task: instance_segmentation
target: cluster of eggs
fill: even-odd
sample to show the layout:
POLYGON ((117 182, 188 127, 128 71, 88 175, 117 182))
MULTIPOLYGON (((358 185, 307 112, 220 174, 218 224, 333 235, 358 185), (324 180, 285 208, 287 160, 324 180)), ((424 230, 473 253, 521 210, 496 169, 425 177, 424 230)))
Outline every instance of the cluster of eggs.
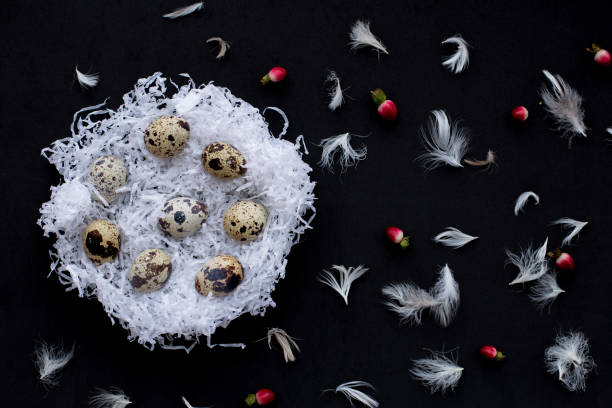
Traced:
MULTIPOLYGON (((175 197, 165 202, 157 226, 164 232, 177 239, 198 233, 209 214, 209 210, 204 202, 188 197, 175 197)), ((202 295, 224 296, 233 291, 243 280, 243 268, 238 259, 231 255, 221 254, 207 260, 195 277, 195 289, 202 295)), ((182 151, 189 140, 190 127, 187 121, 177 116, 165 116, 152 121, 144 132, 144 142, 148 151, 159 158, 170 158, 182 151)), ((156 291, 164 286, 172 271, 172 260, 166 252, 158 248, 151 248, 143 251, 134 258, 127 278, 136 292, 146 293, 156 291)), ((240 242, 254 241, 261 234, 267 222, 268 212, 263 205, 254 201, 245 200, 236 202, 225 210, 223 223, 226 233, 233 239, 240 242)), ((104 156, 96 159, 89 168, 88 181, 95 189, 93 198, 105 205, 109 205, 119 197, 117 190, 127 184, 128 172, 126 165, 120 158, 113 156, 104 156)), ((83 246, 86 256, 97 265, 114 261, 121 248, 121 235, 118 226, 107 219, 98 219, 88 224, 83 235, 83 246)), ((201 161, 205 171, 215 177, 225 179, 239 178, 246 173, 246 160, 240 151, 228 143, 214 142, 205 147, 202 153, 201 161)))

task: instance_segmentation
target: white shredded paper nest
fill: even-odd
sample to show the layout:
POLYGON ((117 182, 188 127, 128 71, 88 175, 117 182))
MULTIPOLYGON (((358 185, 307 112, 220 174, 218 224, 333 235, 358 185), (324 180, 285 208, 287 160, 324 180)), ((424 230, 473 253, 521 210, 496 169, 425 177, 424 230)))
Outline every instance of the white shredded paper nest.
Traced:
MULTIPOLYGON (((129 337, 151 349, 157 344, 164 348, 191 350, 201 335, 206 336, 208 346, 217 327, 225 327, 241 314, 263 315, 268 306, 276 306, 271 296, 277 281, 284 277, 288 254, 314 218, 314 185, 309 176, 311 169, 302 159, 299 136, 295 144, 282 139, 288 124, 285 117, 285 126, 278 138, 273 136, 258 109, 232 94, 228 89, 209 84, 198 87, 187 74, 182 74, 188 83, 180 87, 160 73, 138 80, 133 90, 124 95, 122 105, 115 111, 99 105, 83 109, 75 114, 70 136, 56 141, 41 153, 56 167, 63 178, 63 183, 51 187, 51 199, 42 205, 39 223, 45 234, 56 238, 51 255, 51 273, 55 272, 68 290, 76 290, 81 297, 97 297, 112 321, 118 320, 129 333, 129 337), (198 234, 181 239, 165 235, 158 227, 157 220, 166 201, 177 196, 188 196, 204 201, 210 209, 209 217, 198 234), (194 287, 195 277, 205 260, 220 254, 229 254, 238 258, 244 269, 244 280, 233 293, 221 298, 201 296, 194 287), (172 159, 159 159, 145 149, 143 133, 149 123, 160 116, 173 114, 185 118, 191 126, 190 139, 185 149, 172 159), (111 154, 122 158, 129 170, 128 182, 119 200, 106 207, 92 199, 92 186, 87 183, 88 168, 96 157, 111 154), (223 215, 228 206, 239 199, 251 199, 261 202, 269 211, 268 223, 258 240, 250 243, 237 242, 228 237, 223 228, 223 215), (127 279, 132 260, 138 253, 149 248, 162 248, 172 259, 173 271, 163 289, 149 294, 136 293, 127 279), (82 234, 88 223, 102 217, 118 224, 122 236, 121 251, 114 262, 96 266, 87 258, 82 247, 82 234), (203 148, 215 140, 230 143, 243 153, 247 161, 245 176, 234 180, 219 180, 204 172, 200 159, 203 148), (166 96, 166 86, 178 91, 170 97, 166 96)), ((237 343, 224 346, 245 346, 237 343)))

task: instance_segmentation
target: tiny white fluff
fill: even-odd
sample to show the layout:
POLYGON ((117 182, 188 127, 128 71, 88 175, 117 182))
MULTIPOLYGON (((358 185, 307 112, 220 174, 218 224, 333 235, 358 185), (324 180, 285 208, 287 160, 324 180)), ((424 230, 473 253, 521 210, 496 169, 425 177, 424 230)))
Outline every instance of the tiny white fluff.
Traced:
POLYGON ((277 328, 273 328, 268 330, 267 337, 268 343, 270 350, 272 347, 272 338, 274 337, 281 347, 285 361, 286 362, 291 362, 295 361, 295 357, 293 352, 293 348, 294 349, 299 352, 300 348, 292 337, 287 334, 284 330, 277 328))
POLYGON ((589 342, 585 335, 579 331, 571 331, 566 334, 558 334, 555 340, 555 344, 549 347, 545 351, 545 364, 548 372, 552 374, 557 374, 564 387, 571 391, 584 391, 586 388, 586 380, 588 373, 597 366, 589 353, 589 342))
POLYGON ((77 65, 75 68, 76 77, 78 82, 83 89, 91 88, 96 86, 99 82, 99 77, 100 77, 98 73, 92 74, 87 74, 83 73, 79 70, 77 65))
POLYGON ((449 69, 452 72, 456 74, 464 71, 468 67, 469 61, 469 49, 468 51, 469 44, 464 40, 460 34, 456 34, 456 35, 448 38, 440 44, 452 44, 457 46, 457 50, 452 54, 447 57, 443 59, 442 65, 449 69))
POLYGON ((51 346, 45 342, 41 342, 36 351, 36 365, 39 375, 40 381, 46 386, 54 386, 58 384, 58 377, 59 373, 74 356, 74 346, 68 351, 64 351, 61 347, 51 346))
POLYGON ((341 393, 346 396, 353 407, 353 400, 357 401, 369 408, 375 408, 379 406, 379 402, 363 391, 360 390, 356 387, 365 387, 373 389, 375 388, 369 383, 362 381, 356 380, 358 381, 352 381, 341 384, 334 389, 323 390, 323 392, 329 391, 333 391, 341 393))
POLYGON ((362 265, 347 268, 340 265, 332 265, 332 269, 338 272, 339 278, 337 278, 330 271, 324 270, 318 279, 321 282, 330 287, 342 297, 348 306, 348 296, 353 282, 367 272, 370 269, 362 265))
POLYGON ((347 132, 339 135, 329 137, 322 140, 319 145, 323 148, 319 165, 323 168, 329 169, 327 170, 333 173, 333 165, 336 159, 336 155, 340 152, 340 156, 338 162, 341 168, 341 172, 344 173, 347 169, 347 168, 355 165, 366 157, 367 153, 367 147, 364 145, 356 149, 349 143, 352 136, 362 137, 357 135, 353 135, 347 132))
POLYGON ((204 5, 204 2, 199 2, 177 9, 169 13, 163 15, 162 17, 166 18, 173 19, 185 16, 193 13, 202 9, 204 5))
POLYGON ((606 127, 606 132, 607 132, 612 135, 612 127, 608 127, 607 129, 606 127))
POLYGON ((508 284, 511 285, 532 281, 541 278, 548 270, 548 263, 546 257, 548 239, 547 237, 542 246, 536 250, 529 246, 527 249, 516 254, 506 249, 507 260, 506 263, 516 266, 519 270, 517 277, 508 284))
POLYGON ((535 202, 536 205, 538 205, 540 201, 540 199, 538 195, 532 191, 527 191, 520 194, 515 203, 514 209, 514 213, 516 217, 523 208, 527 202, 529 198, 533 198, 535 202))
POLYGON ((90 397, 89 402, 89 406, 92 408, 124 408, 132 403, 129 398, 125 395, 123 391, 117 388, 113 388, 107 391, 98 387, 95 394, 90 397))
POLYGON ((456 228, 452 227, 447 227, 447 229, 434 237, 433 240, 437 243, 457 249, 462 247, 468 243, 478 238, 478 237, 469 235, 462 232, 456 228))
POLYGON ((343 91, 340 84, 340 80, 335 71, 330 71, 326 80, 326 82, 332 83, 331 86, 328 92, 329 92, 330 101, 328 106, 331 111, 334 111, 340 107, 344 102, 343 91))
POLYGON ((572 231, 563 239, 562 244, 563 246, 571 244, 571 242, 589 222, 579 221, 568 217, 564 217, 559 219, 552 222, 552 225, 560 225, 564 228, 572 228, 572 231))
POLYGON ((219 50, 216 59, 220 59, 224 57, 229 49, 230 49, 230 44, 226 41, 224 40, 220 37, 212 37, 206 40, 207 43, 216 42, 219 44, 219 50))
POLYGON ((413 360, 413 367, 410 371, 413 377, 421 382, 429 389, 432 394, 438 391, 444 394, 446 391, 454 389, 458 383, 462 375, 464 369, 458 365, 456 357, 448 357, 442 352, 436 352, 432 351, 432 357, 413 360))
POLYGON ((461 162, 468 148, 468 144, 469 140, 465 130, 456 124, 452 124, 447 114, 444 110, 433 110, 431 114, 427 127, 420 130, 421 136, 426 152, 417 159, 423 162, 424 166, 427 170, 431 170, 442 165, 449 165, 455 167, 463 167, 461 162))
POLYGON ((564 290, 559 287, 557 280, 557 275, 554 271, 546 274, 539 278, 531 288, 530 299, 535 303, 537 308, 541 310, 550 306, 556 299, 558 295, 565 292, 564 290))
POLYGON ((188 408, 211 408, 209 407, 196 407, 190 404, 188 400, 183 396, 182 399, 183 404, 188 408))
POLYGON ((351 50, 355 50, 367 47, 371 47, 379 53, 390 54, 382 43, 370 30, 370 22, 359 20, 352 25, 349 35, 351 41, 349 43, 351 50))

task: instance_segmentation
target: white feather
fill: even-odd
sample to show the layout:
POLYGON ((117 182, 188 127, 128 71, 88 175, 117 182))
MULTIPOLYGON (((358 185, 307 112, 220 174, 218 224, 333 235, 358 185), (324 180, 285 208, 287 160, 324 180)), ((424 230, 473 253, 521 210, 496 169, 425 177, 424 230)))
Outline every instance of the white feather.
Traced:
POLYGON ((321 157, 319 164, 321 167, 326 168, 331 172, 333 172, 333 165, 336 159, 336 155, 340 152, 340 158, 337 160, 340 165, 342 174, 346 171, 348 167, 356 165, 358 161, 365 159, 367 152, 367 147, 365 146, 355 149, 351 146, 350 141, 351 137, 354 136, 349 133, 345 133, 323 139, 319 145, 323 148, 321 157))
POLYGON ((422 382, 430 390, 432 394, 438 391, 444 393, 448 390, 454 389, 458 383, 462 375, 464 369, 457 364, 456 358, 450 358, 441 352, 432 352, 432 357, 413 360, 414 365, 410 372, 414 378, 422 382))
POLYGON ((77 66, 75 70, 77 80, 82 88, 86 89, 88 88, 95 87, 99 82, 100 77, 98 73, 94 74, 86 74, 79 71, 77 66))
POLYGON ((68 351, 64 351, 59 347, 51 346, 44 342, 41 342, 36 351, 36 362, 35 362, 39 375, 40 381, 46 386, 54 386, 58 384, 58 379, 59 371, 63 369, 74 356, 74 346, 68 351))
POLYGON ((356 50, 361 48, 370 47, 374 48, 379 53, 389 54, 386 48, 379 39, 374 36, 370 29, 370 22, 358 20, 352 25, 349 35, 351 41, 349 43, 351 50, 356 50))
POLYGON ((423 161, 425 169, 430 170, 445 164, 455 167, 463 167, 461 162, 468 148, 468 138, 464 129, 451 123, 445 111, 441 110, 433 110, 426 129, 421 127, 421 135, 426 152, 418 158, 423 161))
POLYGON ((430 292, 438 304, 431 308, 435 318, 442 327, 448 327, 452 319, 456 315, 459 305, 460 297, 458 284, 454 279, 452 272, 448 265, 445 265, 440 271, 440 275, 438 280, 430 292))
POLYGON ((612 135, 612 127, 608 127, 610 128, 606 128, 606 131, 610 134, 612 135))
POLYGON ((92 408, 123 408, 131 404, 130 400, 123 392, 123 391, 117 388, 113 388, 109 391, 99 388, 91 398, 90 396, 89 405, 92 408))
POLYGON ((219 50, 216 59, 220 59, 224 57, 229 49, 230 49, 230 44, 226 41, 224 40, 220 37, 212 37, 208 39, 207 38, 206 43, 217 42, 219 45, 219 50))
POLYGON ((543 276, 548 270, 548 263, 546 259, 546 254, 548 239, 547 237, 542 246, 536 250, 529 246, 526 251, 522 251, 518 254, 515 254, 508 250, 506 250, 507 259, 506 263, 516 266, 519 270, 517 277, 508 284, 511 285, 536 280, 543 276))
POLYGON ((340 79, 334 71, 330 71, 326 80, 326 82, 332 83, 330 88, 329 93, 330 101, 328 105, 329 109, 333 111, 340 107, 344 101, 343 91, 340 84, 340 79))
POLYGON ((529 198, 533 198, 535 202, 536 205, 538 205, 540 201, 540 199, 538 195, 532 191, 527 191, 520 194, 515 203, 514 209, 514 213, 516 217, 523 208, 527 202, 529 198))
POLYGON ((572 228, 572 231, 564 238, 562 242, 562 246, 569 245, 573 239, 573 238, 577 236, 580 232, 589 222, 584 222, 573 219, 566 217, 564 217, 557 220, 553 221, 552 225, 560 225, 564 228, 572 228))
POLYGON ((279 344, 283 352, 285 362, 291 362, 295 361, 295 357, 293 352, 293 348, 294 349, 299 352, 300 351, 299 347, 293 338, 287 334, 284 330, 277 328, 273 328, 268 331, 267 336, 269 348, 272 349, 272 338, 274 337, 279 344))
POLYGON ((546 70, 542 71, 550 83, 552 89, 552 93, 544 84, 541 89, 540 94, 546 109, 553 117, 558 125, 558 129, 563 131, 565 136, 569 136, 570 144, 572 137, 579 135, 585 137, 587 128, 584 123, 584 112, 582 108, 582 98, 578 92, 566 83, 561 76, 552 74, 546 70))
POLYGON ((397 313, 400 317, 400 322, 416 325, 420 325, 422 312, 426 309, 439 305, 439 301, 435 299, 431 293, 409 282, 386 285, 381 292, 391 300, 384 304, 391 310, 397 313))
POLYGON ((456 74, 461 72, 465 70, 468 66, 469 62, 469 49, 468 51, 469 44, 462 38, 460 34, 458 34, 443 41, 441 44, 453 44, 457 46, 457 50, 452 54, 443 60, 442 65, 449 69, 452 72, 456 74))
POLYGON ((435 236, 433 240, 437 243, 457 249, 478 238, 478 237, 469 235, 464 233, 457 229, 453 227, 447 227, 447 229, 435 236))
MULTIPOLYGON (((357 401, 369 408, 375 408, 379 406, 379 403, 373 398, 371 396, 360 390, 356 387, 367 387, 373 389, 375 388, 372 385, 366 382, 362 381, 352 381, 341 384, 332 391, 339 392, 346 396, 353 407, 353 400, 357 401)), ((323 390, 324 392, 333 390, 323 390)))
POLYGON ((202 9, 204 5, 204 2, 199 2, 183 7, 175 10, 169 13, 163 15, 164 18, 174 19, 188 15, 193 13, 202 9))
POLYGON ((551 272, 546 274, 539 278, 531 288, 531 293, 529 296, 531 300, 535 303, 538 309, 543 309, 550 306, 554 301, 558 295, 565 292, 564 290, 560 288, 557 282, 557 276, 555 272, 551 272))
POLYGON ((557 374, 559 379, 568 390, 573 391, 584 391, 586 387, 586 379, 588 374, 596 365, 593 359, 589 354, 589 348, 588 339, 580 331, 571 331, 565 335, 558 335, 555 340, 555 344, 549 347, 545 351, 545 362, 548 373, 557 374))
POLYGON ((185 397, 181 397, 184 404, 187 408, 211 408, 209 407, 198 407, 192 406, 189 402, 185 397))
POLYGON ((347 268, 340 265, 332 265, 332 269, 338 272, 339 278, 336 278, 330 271, 324 270, 318 280, 332 288, 335 291, 342 297, 348 306, 348 296, 353 282, 367 272, 369 269, 362 265, 347 268))

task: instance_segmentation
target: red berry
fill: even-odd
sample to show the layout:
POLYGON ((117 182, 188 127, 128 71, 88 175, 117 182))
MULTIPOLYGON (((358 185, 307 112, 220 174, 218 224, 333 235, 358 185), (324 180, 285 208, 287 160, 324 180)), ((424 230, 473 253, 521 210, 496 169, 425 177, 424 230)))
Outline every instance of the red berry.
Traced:
POLYGON ((395 120, 397 116, 398 111, 396 106, 394 102, 390 100, 386 100, 380 104, 378 108, 378 112, 381 117, 386 120, 395 120))
POLYGON ((269 404, 274 400, 275 396, 274 392, 269 389, 262 388, 254 394, 250 394, 246 396, 245 402, 250 406, 256 403, 259 405, 265 405, 269 404))
POLYGON ((396 227, 388 227, 386 230, 386 234, 389 239, 391 242, 396 244, 400 243, 404 236, 402 230, 396 227))
POLYGON ((612 62, 612 59, 610 54, 607 50, 603 49, 600 49, 595 53, 594 60, 597 64, 604 66, 610 66, 612 62))
POLYGON ((565 271, 573 271, 575 266, 573 258, 569 254, 564 252, 565 253, 562 253, 556 258, 555 263, 558 268, 565 271))
POLYGON ((526 121, 528 117, 528 110, 523 106, 519 106, 515 108, 514 108, 511 113, 512 118, 513 118, 519 121, 526 121))
POLYGON ((485 358, 485 359, 494 360, 503 360, 506 356, 504 355, 493 346, 489 345, 488 345, 481 347, 480 352, 481 356, 485 358))
POLYGON ((266 84, 270 82, 274 82, 274 83, 282 81, 286 76, 287 72, 285 68, 279 67, 273 67, 261 80, 260 82, 265 85, 266 84))

